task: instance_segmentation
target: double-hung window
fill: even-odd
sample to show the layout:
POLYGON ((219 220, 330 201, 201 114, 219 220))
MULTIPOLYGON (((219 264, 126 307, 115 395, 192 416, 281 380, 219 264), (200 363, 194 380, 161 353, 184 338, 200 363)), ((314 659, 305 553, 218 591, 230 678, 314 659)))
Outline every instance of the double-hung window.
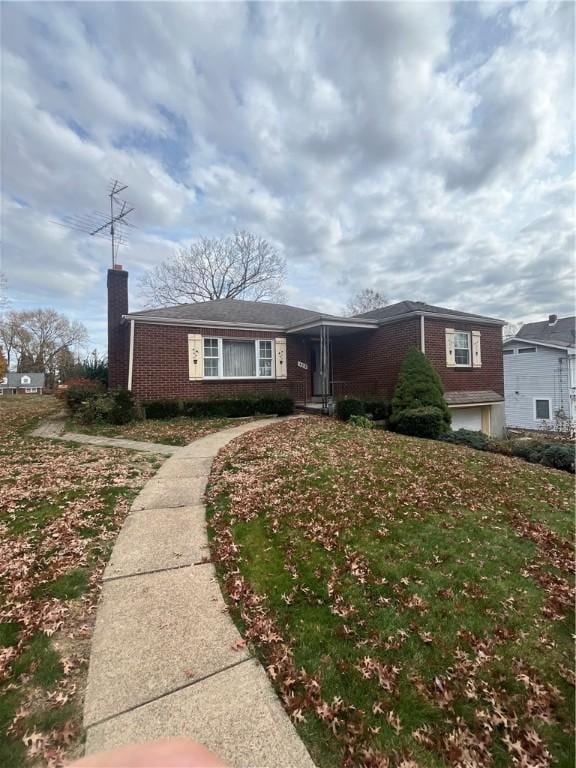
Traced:
POLYGON ((455 365, 465 367, 471 365, 471 334, 468 332, 456 331, 454 334, 454 357, 455 365))
POLYGON ((218 338, 205 338, 203 342, 204 378, 272 378, 274 373, 273 356, 274 350, 272 340, 253 340, 218 338))
POLYGON ((219 377, 220 373, 219 368, 219 340, 214 338, 204 338, 204 377, 219 377))

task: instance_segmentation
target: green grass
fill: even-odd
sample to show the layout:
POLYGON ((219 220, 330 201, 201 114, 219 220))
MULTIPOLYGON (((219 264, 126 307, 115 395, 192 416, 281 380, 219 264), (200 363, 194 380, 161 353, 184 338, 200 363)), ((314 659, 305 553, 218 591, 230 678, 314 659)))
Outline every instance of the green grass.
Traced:
POLYGON ((75 569, 50 582, 44 583, 39 585, 32 590, 32 597, 39 598, 53 597, 62 600, 68 600, 80 597, 85 592, 88 587, 89 579, 89 574, 86 569, 75 569))
POLYGON ((13 653, 0 686, 0 767, 23 768, 46 764, 41 756, 28 754, 22 737, 35 730, 41 732, 47 754, 63 745, 67 761, 77 754, 82 737, 81 714, 88 649, 89 613, 98 595, 92 578, 95 569, 102 570, 130 502, 158 464, 156 457, 113 448, 109 451, 31 437, 28 433, 38 421, 63 407, 54 397, 32 398, 0 398, 0 521, 3 526, 4 551, 9 557, 0 592, 3 619, 0 623, 0 651, 13 653), (70 719, 73 724, 72 734, 61 730, 70 719), (70 669, 63 656, 72 661, 70 669))
MULTIPOLYGON (((549 594, 527 568, 572 579, 561 567, 558 553, 569 549, 572 533, 571 476, 461 447, 348 428, 324 422, 296 422, 289 428, 243 439, 243 448, 228 449, 211 492, 211 542, 225 590, 236 566, 260 601, 255 606, 246 598, 230 607, 266 667, 282 655, 259 628, 262 609, 293 652, 293 677, 302 669, 320 683, 320 700, 329 704, 339 696, 362 721, 361 735, 352 740, 358 762, 366 746, 391 759, 398 753, 409 755, 422 766, 444 766, 456 759, 447 746, 447 737, 460 717, 472 735, 484 732, 479 710, 491 711, 497 704, 518 716, 518 728, 509 728, 508 735, 522 742, 529 727, 536 731, 559 766, 574 765, 572 722, 574 693, 561 671, 572 666, 572 611, 553 621, 544 614, 549 594), (376 677, 365 679, 358 668, 366 656, 399 670, 391 690, 382 689, 376 677), (531 713, 530 693, 522 681, 523 672, 553 698, 549 722, 531 713), (551 547, 525 532, 524 522, 543 524, 553 537, 551 547), (397 734, 385 717, 371 710, 377 701, 400 718, 401 730, 397 734), (412 735, 422 725, 432 728, 434 743, 422 746, 412 735), (450 690, 451 703, 443 708, 435 679, 450 690), (228 532, 240 550, 232 559, 226 545, 228 532), (241 471, 244 491, 236 496, 235 476, 241 471)), ((305 719, 297 726, 319 767, 339 766, 344 755, 342 729, 335 735, 314 711, 319 699, 307 700, 306 685, 300 681, 292 687, 305 719)), ((496 728, 490 747, 494 767, 514 765, 502 739, 505 731, 496 728)), ((274 682, 282 693, 282 672, 274 682)))

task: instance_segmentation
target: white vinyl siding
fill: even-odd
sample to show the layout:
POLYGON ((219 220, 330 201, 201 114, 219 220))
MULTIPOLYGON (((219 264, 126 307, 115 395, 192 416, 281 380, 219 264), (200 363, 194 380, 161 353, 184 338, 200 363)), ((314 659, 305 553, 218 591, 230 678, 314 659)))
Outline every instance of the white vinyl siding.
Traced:
POLYGON ((241 379, 274 378, 275 374, 274 357, 274 341, 270 340, 211 337, 205 337, 203 341, 203 374, 205 379, 241 379))
POLYGON ((506 351, 514 349, 514 354, 506 354, 503 359, 504 367, 506 424, 510 427, 517 427, 527 429, 541 429, 545 422, 535 418, 535 399, 550 399, 550 419, 554 420, 556 414, 561 408, 568 418, 570 414, 570 399, 568 367, 569 363, 567 353, 560 349, 553 349, 537 346, 534 353, 519 353, 518 349, 535 348, 533 344, 529 345, 518 343, 507 344, 506 351))

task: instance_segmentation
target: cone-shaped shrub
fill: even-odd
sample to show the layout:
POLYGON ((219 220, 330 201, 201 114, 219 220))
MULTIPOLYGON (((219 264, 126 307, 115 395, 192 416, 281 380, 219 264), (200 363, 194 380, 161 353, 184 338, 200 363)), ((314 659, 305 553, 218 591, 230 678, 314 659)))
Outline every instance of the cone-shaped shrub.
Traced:
POLYGON ((407 353, 402 365, 399 375, 391 405, 392 410, 391 425, 396 420, 401 412, 424 407, 434 407, 440 409, 443 415, 443 431, 447 431, 450 425, 451 417, 448 407, 444 398, 443 387, 439 376, 425 355, 417 347, 412 347, 407 353))

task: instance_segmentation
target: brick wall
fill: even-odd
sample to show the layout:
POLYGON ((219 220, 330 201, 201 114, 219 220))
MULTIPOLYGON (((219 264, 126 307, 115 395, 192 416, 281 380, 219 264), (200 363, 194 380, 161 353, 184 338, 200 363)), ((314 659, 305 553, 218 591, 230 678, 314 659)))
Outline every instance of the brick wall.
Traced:
MULTIPOLYGON (((209 336, 273 339, 282 334, 275 332, 250 331, 135 323, 133 391, 140 400, 164 397, 201 398, 217 396, 231 396, 249 393, 288 392, 299 402, 312 395, 312 372, 311 343, 309 337, 288 335, 287 340, 287 380, 248 380, 190 381, 188 377, 188 334, 194 333, 209 336), (307 369, 298 366, 298 361, 306 363, 307 369)), ((391 399, 404 356, 411 346, 420 347, 420 317, 414 317, 385 325, 373 331, 368 330, 334 337, 332 341, 332 361, 335 395, 377 393, 391 399)), ((446 391, 490 389, 504 394, 501 328, 425 318, 426 353, 442 379, 446 391), (448 326, 461 330, 481 330, 482 368, 447 368, 445 361, 445 330, 448 326)))
POLYGON ((107 279, 108 309, 108 385, 110 389, 127 388, 128 379, 129 343, 129 325, 122 322, 122 315, 128 313, 128 273, 117 264, 118 269, 109 269, 107 279))
MULTIPOLYGON (((446 392, 492 390, 500 394, 504 394, 502 340, 502 332, 500 327, 437 319, 425 317, 425 351, 441 378, 446 392), (482 366, 478 368, 450 368, 446 367, 445 330, 449 327, 465 331, 481 331, 481 348, 482 366)), ((407 351, 412 346, 420 347, 420 317, 415 317, 381 326, 378 330, 353 333, 347 336, 335 337, 332 344, 335 394, 358 394, 376 392, 388 398, 392 397, 400 368, 407 351)))
MULTIPOLYGON (((221 329, 150 324, 135 322, 132 390, 138 399, 147 400, 158 398, 196 398, 223 397, 254 393, 267 393, 290 392, 288 380, 212 380, 189 381, 188 352, 188 334, 199 334, 203 336, 255 339, 273 339, 282 335, 280 333, 231 329, 221 329)), ((287 353, 289 370, 294 357, 290 347, 291 342, 289 338, 287 353)))
POLYGON ((382 326, 374 331, 368 330, 332 338, 333 370, 336 394, 350 394, 377 393, 391 399, 401 364, 408 349, 412 346, 420 346, 420 318, 411 318, 400 322, 382 326))
POLYGON ((503 356, 502 349, 502 328, 498 326, 492 326, 462 322, 458 320, 443 320, 426 317, 425 322, 425 344, 426 354, 441 377, 446 392, 492 390, 504 396, 503 356), (446 363, 446 355, 445 332, 446 328, 464 331, 481 331, 481 360, 482 364, 480 368, 447 368, 446 363))

